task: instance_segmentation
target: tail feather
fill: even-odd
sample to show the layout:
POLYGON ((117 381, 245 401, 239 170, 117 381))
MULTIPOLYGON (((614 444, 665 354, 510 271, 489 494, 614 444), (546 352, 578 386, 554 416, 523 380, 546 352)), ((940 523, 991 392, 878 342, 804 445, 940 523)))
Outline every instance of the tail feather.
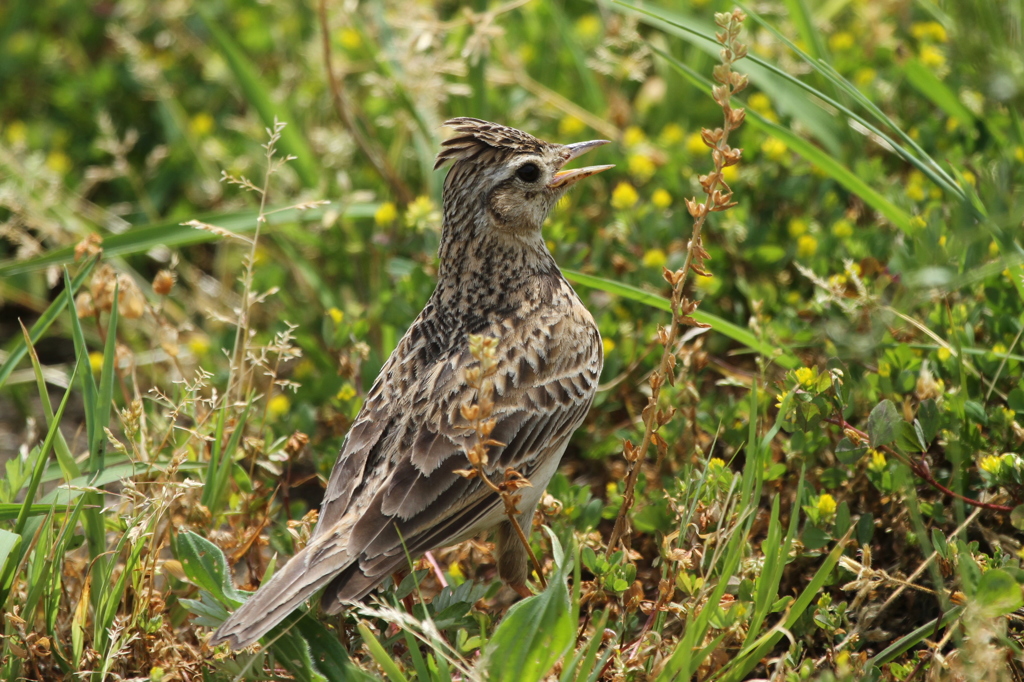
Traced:
POLYGON ((318 553, 326 548, 316 546, 322 544, 315 541, 292 557, 290 561, 228 618, 217 630, 210 641, 211 645, 227 641, 233 649, 240 649, 252 644, 287 617, 292 611, 315 592, 328 583, 350 563, 345 551, 318 553))

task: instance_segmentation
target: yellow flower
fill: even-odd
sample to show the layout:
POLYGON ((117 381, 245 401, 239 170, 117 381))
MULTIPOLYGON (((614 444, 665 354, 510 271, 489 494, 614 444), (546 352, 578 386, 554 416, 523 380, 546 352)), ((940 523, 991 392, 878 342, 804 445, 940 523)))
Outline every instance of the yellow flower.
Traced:
POLYGON ((942 234, 939 238, 938 243, 940 247, 945 247, 945 246, 947 242, 947 236, 942 234))
POLYGON ((794 376, 802 387, 809 387, 813 384, 815 377, 815 373, 813 369, 808 367, 800 367, 794 371, 794 376))
POLYGON ((566 138, 574 137, 586 130, 586 124, 581 120, 573 116, 569 115, 562 118, 559 123, 559 134, 566 138))
POLYGON ((793 217, 788 223, 788 232, 791 237, 798 237, 808 232, 808 224, 806 220, 798 217, 793 217))
POLYGON ((916 184, 909 184, 906 188, 906 195, 913 201, 920 201, 924 200, 925 196, 924 188, 920 185, 916 184))
POLYGON ((844 31, 833 34, 829 39, 829 47, 834 51, 839 52, 851 49, 856 43, 856 39, 851 33, 844 31))
MULTIPOLYGON (((662 130, 660 134, 660 140, 663 145, 672 145, 681 142, 684 138, 684 132, 681 126, 675 123, 668 123, 662 130)), ((1023 156, 1024 154, 1024 148, 1019 148, 1023 156)))
POLYGON ((920 48, 919 58, 923 64, 936 70, 942 69, 946 64, 946 58, 940 49, 932 45, 925 45, 920 48))
POLYGON ((643 256, 642 261, 644 266, 648 267, 661 268, 667 263, 667 254, 661 249, 656 248, 648 250, 643 256))
POLYGON ((602 341, 604 353, 606 356, 615 350, 616 346, 616 342, 612 339, 608 338, 603 338, 602 341))
POLYGON ((6 126, 5 135, 9 144, 15 146, 23 143, 27 140, 28 134, 28 127, 23 121, 15 120, 6 126))
POLYGON ((802 235, 797 241, 797 256, 801 258, 807 258, 812 256, 816 253, 818 245, 816 238, 810 235, 802 235))
POLYGON ((872 471, 879 473, 885 469, 887 465, 887 461, 885 455, 881 452, 875 449, 870 449, 868 453, 871 459, 867 468, 872 471))
POLYGON ((828 517, 835 513, 837 506, 835 499, 829 493, 825 493, 820 495, 816 503, 817 510, 822 515, 828 517))
POLYGON ((641 182, 645 182, 651 178, 656 171, 656 167, 653 161, 647 155, 641 154, 631 154, 628 159, 628 167, 630 175, 641 182))
POLYGON ((599 17, 595 14, 587 14, 577 19, 575 27, 577 32, 581 38, 588 39, 592 39, 600 35, 602 28, 602 23, 599 17))
POLYGON ((1014 150, 1014 155, 1015 159, 1019 162, 1024 163, 1024 146, 1017 146, 1014 150))
POLYGON ((787 152, 787 147, 784 142, 773 137, 770 137, 761 144, 761 150, 770 160, 779 161, 785 157, 787 152))
POLYGON ((928 40, 944 43, 948 41, 948 35, 946 30, 940 23, 933 21, 927 22, 919 22, 912 24, 910 32, 913 37, 918 40, 928 40))
POLYGON ((643 143, 646 139, 646 136, 643 130, 637 126, 628 126, 623 134, 622 142, 627 147, 633 147, 643 143))
POLYGON ((758 113, 765 114, 771 113, 773 110, 772 104, 770 99, 764 92, 757 92, 751 95, 750 95, 747 101, 747 106, 758 113))
POLYGON ((927 224, 923 217, 919 215, 916 215, 911 217, 909 225, 913 229, 917 230, 925 227, 927 224))
POLYGON ((886 361, 881 361, 878 366, 878 372, 879 376, 884 377, 890 377, 892 369, 890 364, 886 361))
POLYGON ((398 215, 397 207, 391 202, 383 202, 374 213, 374 220, 377 225, 382 227, 390 225, 397 219, 398 215))
POLYGON ((613 191, 611 199, 611 204, 615 209, 624 210, 634 207, 640 197, 637 192, 629 183, 621 182, 616 185, 613 191))
POLYGON ((775 408, 781 408, 784 401, 788 395, 788 391, 776 395, 776 401, 775 408))
POLYGON ((990 256, 993 257, 997 256, 1000 252, 1000 248, 998 243, 994 240, 989 243, 988 251, 990 256))
POLYGON ((66 154, 60 151, 51 151, 46 158, 46 166, 52 171, 60 175, 64 175, 70 171, 72 166, 72 162, 66 154))
POLYGON ((686 148, 688 153, 692 156, 699 156, 708 153, 708 148, 705 144, 699 132, 695 132, 687 136, 686 141, 686 148))
POLYGON ((957 130, 960 126, 960 120, 956 117, 949 117, 946 121, 945 128, 947 132, 953 132, 957 130))
POLYGON ((983 458, 979 463, 979 467, 984 471, 990 474, 994 475, 998 474, 1003 464, 1002 458, 996 455, 990 455, 983 458))
POLYGON ((407 208, 405 218, 407 226, 420 230, 430 226, 437 227, 436 223, 440 220, 440 216, 436 209, 432 200, 427 196, 421 195, 411 202, 407 208))
POLYGON ((716 282, 713 276, 696 275, 694 278, 694 286, 699 289, 707 291, 713 288, 716 282))
POLYGON ((722 470, 726 468, 726 463, 721 459, 716 457, 709 460, 708 464, 708 468, 712 470, 722 470))
POLYGON ((193 355, 200 357, 206 354, 210 347, 210 343, 208 338, 204 336, 200 336, 192 336, 188 342, 188 346, 193 355))
POLYGON ((191 118, 189 125, 190 132, 197 136, 204 136, 208 134, 213 130, 215 122, 214 118, 208 112, 200 112, 191 118))
POLYGON ((832 225, 832 232, 835 237, 843 239, 852 236, 853 232, 853 226, 850 221, 844 218, 841 218, 832 225))
POLYGON ((336 395, 337 399, 343 402, 347 402, 356 396, 356 391, 351 383, 345 382, 336 395))
POLYGON ((952 355, 950 349, 944 346, 938 349, 937 354, 939 361, 944 362, 948 360, 952 355))
POLYGON ((291 406, 289 398, 282 394, 277 394, 268 401, 267 406, 268 415, 273 419, 287 413, 291 406))
POLYGON ((970 171, 965 170, 962 174, 965 180, 972 186, 977 186, 977 181, 975 175, 970 171))
POLYGON ((460 584, 465 581, 466 577, 458 561, 454 561, 447 566, 447 571, 456 583, 460 584))
POLYGON ((1007 347, 1002 343, 997 343, 992 346, 991 353, 998 355, 1007 353, 1007 347))
POLYGON ((828 278, 828 283, 833 289, 837 289, 846 285, 847 281, 848 281, 846 275, 841 273, 833 275, 828 278))
POLYGON ((855 83, 860 87, 864 87, 872 83, 877 76, 877 72, 875 69, 868 67, 862 67, 856 71, 853 78, 855 83))
POLYGON ((722 173, 723 180, 728 184, 731 185, 735 182, 739 175, 738 166, 734 165, 723 168, 722 173))
POLYGON ((656 207, 664 209, 672 205, 672 197, 670 193, 663 188, 659 188, 652 193, 651 201, 656 207))
POLYGON ((358 30, 353 27, 345 27, 338 32, 338 40, 340 43, 346 50, 353 51, 359 48, 362 44, 362 39, 358 30))
POLYGON ((344 312, 336 307, 332 307, 326 312, 331 318, 336 325, 340 324, 344 318, 344 312))
POLYGON ((91 370, 95 373, 102 371, 104 357, 102 352, 94 351, 89 353, 88 357, 91 370))

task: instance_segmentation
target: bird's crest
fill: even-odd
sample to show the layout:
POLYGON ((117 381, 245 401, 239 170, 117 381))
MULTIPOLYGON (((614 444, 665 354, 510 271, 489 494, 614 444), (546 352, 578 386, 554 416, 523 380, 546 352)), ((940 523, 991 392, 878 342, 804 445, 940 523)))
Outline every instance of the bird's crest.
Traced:
POLYGON ((458 134, 442 143, 442 149, 437 158, 434 169, 440 168, 448 162, 478 158, 489 153, 540 153, 546 144, 526 132, 495 123, 467 117, 449 119, 444 125, 453 128, 458 134))

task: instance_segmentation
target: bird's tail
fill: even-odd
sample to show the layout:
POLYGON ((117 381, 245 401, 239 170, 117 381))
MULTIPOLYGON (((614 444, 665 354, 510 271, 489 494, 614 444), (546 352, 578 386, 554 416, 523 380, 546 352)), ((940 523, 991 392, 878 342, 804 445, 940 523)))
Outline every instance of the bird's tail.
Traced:
POLYGON ((240 649, 252 644, 287 617, 295 608, 319 589, 330 582, 333 577, 348 565, 347 552, 333 547, 321 547, 329 542, 330 534, 316 539, 300 551, 221 625, 210 640, 211 645, 228 642, 232 649, 240 649))

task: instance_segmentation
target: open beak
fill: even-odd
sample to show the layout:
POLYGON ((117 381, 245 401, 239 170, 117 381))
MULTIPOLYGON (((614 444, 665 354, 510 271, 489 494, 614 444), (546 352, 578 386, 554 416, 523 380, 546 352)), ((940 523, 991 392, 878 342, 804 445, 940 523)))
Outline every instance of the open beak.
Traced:
MULTIPOLYGON (((567 188, 585 178, 614 167, 613 165, 601 165, 557 171, 547 187, 554 189, 567 188)), ((609 140, 594 140, 566 145, 568 152, 566 163, 595 148, 609 143, 609 140)))

